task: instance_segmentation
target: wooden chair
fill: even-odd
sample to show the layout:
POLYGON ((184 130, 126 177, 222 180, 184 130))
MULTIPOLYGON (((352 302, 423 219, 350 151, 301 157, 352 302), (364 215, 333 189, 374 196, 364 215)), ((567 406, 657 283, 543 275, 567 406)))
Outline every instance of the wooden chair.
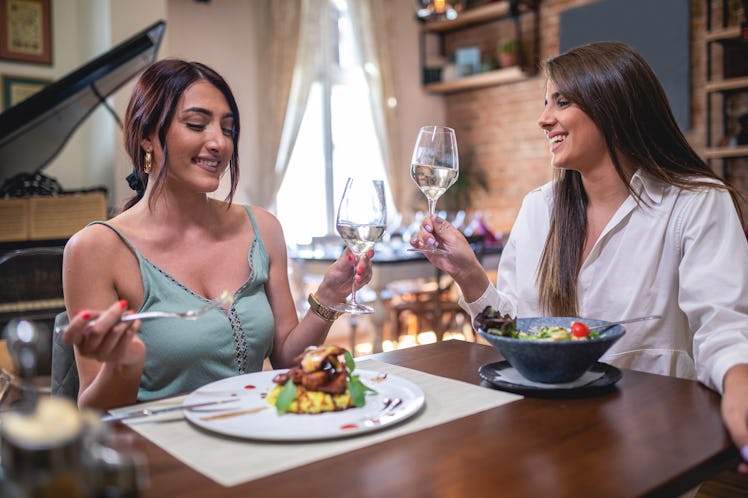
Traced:
POLYGON ((73 346, 66 343, 62 340, 62 335, 56 331, 66 326, 68 322, 68 317, 66 312, 61 312, 55 317, 55 333, 53 334, 51 360, 51 391, 53 395, 65 396, 73 400, 77 400, 79 389, 79 378, 75 359, 73 346))
MULTIPOLYGON (((430 330, 434 332, 438 341, 442 340, 447 332, 458 331, 471 340, 476 340, 469 314, 458 305, 459 291, 453 279, 437 270, 436 279, 424 281, 397 282, 390 286, 393 296, 390 306, 389 333, 391 340, 398 340, 403 335, 410 334, 409 325, 415 323, 416 333, 430 330)), ((474 235, 467 238, 480 262, 485 254, 485 235, 474 235)))
POLYGON ((31 247, 9 251, 0 255, 0 280, 3 284, 0 288, 0 331, 13 319, 26 319, 42 324, 49 334, 48 342, 39 345, 41 351, 38 367, 38 375, 48 375, 51 367, 51 338, 55 315, 65 310, 62 286, 62 263, 63 247, 31 247))

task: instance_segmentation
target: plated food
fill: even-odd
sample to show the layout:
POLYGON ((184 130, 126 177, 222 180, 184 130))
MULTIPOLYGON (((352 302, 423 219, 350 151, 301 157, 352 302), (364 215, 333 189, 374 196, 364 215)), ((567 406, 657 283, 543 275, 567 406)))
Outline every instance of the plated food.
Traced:
POLYGON ((267 400, 268 394, 279 386, 273 379, 288 370, 267 370, 225 378, 206 385, 194 391, 183 400, 183 407, 215 400, 233 398, 237 401, 231 405, 211 406, 183 410, 184 417, 191 423, 205 430, 228 436, 269 441, 311 441, 356 436, 394 426, 416 415, 425 404, 425 394, 419 386, 405 378, 386 372, 356 368, 353 373, 361 383, 371 387, 373 391, 367 391, 363 406, 313 414, 284 412, 280 413, 267 400), (402 400, 399 404, 390 403, 394 399, 402 400))
POLYGON ((551 384, 568 383, 578 379, 595 364, 599 359, 626 332, 622 325, 600 320, 585 319, 577 317, 542 317, 513 319, 501 315, 493 308, 487 308, 476 317, 474 323, 480 336, 494 346, 497 350, 521 376, 530 381, 551 384), (570 338, 566 340, 545 339, 538 336, 556 334, 574 336, 574 331, 583 335, 582 340, 570 338), (611 325, 600 332, 590 332, 589 328, 600 325, 611 325), (520 337, 521 332, 527 333, 529 337, 520 337), (576 323, 582 323, 584 327, 572 325, 576 323))
POLYGON ((375 392, 361 382, 358 376, 353 374, 355 363, 350 352, 338 346, 331 345, 318 347, 311 346, 295 359, 296 365, 287 371, 277 374, 273 379, 275 386, 268 394, 266 400, 280 412, 315 414, 343 410, 364 405, 367 391, 375 392))
POLYGON ((473 325, 476 330, 482 330, 486 332, 504 336, 510 336, 517 333, 516 319, 507 314, 501 314, 494 307, 488 306, 474 318, 473 325))
POLYGON ((588 325, 581 321, 572 321, 568 326, 555 325, 551 326, 545 325, 527 330, 518 329, 516 320, 507 315, 501 315, 496 309, 488 306, 474 320, 476 328, 495 335, 526 340, 557 341, 585 340, 599 338, 600 334, 595 331, 591 331, 588 325))

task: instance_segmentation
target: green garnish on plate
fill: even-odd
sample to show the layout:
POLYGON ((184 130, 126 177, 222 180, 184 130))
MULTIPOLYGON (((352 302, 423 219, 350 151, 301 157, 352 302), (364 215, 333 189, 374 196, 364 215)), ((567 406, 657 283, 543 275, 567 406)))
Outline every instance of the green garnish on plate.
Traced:
POLYGON ((365 396, 367 392, 377 393, 376 391, 370 388, 363 383, 358 375, 354 375, 353 372, 355 369, 355 362, 350 352, 345 350, 344 356, 348 374, 348 389, 351 395, 351 399, 355 407, 363 407, 365 404, 365 396))
POLYGON ((295 398, 297 393, 296 385, 294 384, 293 380, 289 379, 281 389, 276 400, 275 405, 278 413, 280 414, 285 413, 295 398))

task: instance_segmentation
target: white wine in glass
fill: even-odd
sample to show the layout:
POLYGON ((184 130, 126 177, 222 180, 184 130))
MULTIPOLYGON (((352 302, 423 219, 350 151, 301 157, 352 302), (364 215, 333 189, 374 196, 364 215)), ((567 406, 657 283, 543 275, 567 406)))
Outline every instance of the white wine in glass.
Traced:
MULTIPOLYGON (((356 264, 362 255, 369 251, 384 235, 386 223, 386 207, 383 182, 379 180, 358 179, 348 178, 338 211, 336 226, 338 232, 357 259, 356 264)), ((356 284, 354 279, 352 288, 351 301, 330 306, 334 310, 346 313, 357 314, 373 313, 372 308, 356 302, 356 284)))
MULTIPOLYGON (((427 198, 429 215, 434 215, 437 200, 456 182, 459 172, 459 164, 458 151, 455 133, 452 128, 431 125, 422 127, 419 131, 412 156, 410 173, 415 183, 427 198)), ((445 252, 437 248, 426 248, 420 249, 410 248, 409 251, 428 252, 445 252)))

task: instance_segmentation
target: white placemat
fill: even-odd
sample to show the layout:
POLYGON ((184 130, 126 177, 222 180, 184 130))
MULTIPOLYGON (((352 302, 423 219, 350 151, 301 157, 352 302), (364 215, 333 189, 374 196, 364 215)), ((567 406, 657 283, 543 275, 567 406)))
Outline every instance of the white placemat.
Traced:
MULTIPOLYGON (((224 486, 232 486, 354 450, 407 434, 428 428, 517 400, 522 396, 487 388, 369 359, 357 360, 357 368, 379 371, 400 376, 418 384, 425 393, 425 407, 419 414, 399 425, 376 432, 352 438, 313 442, 290 443, 279 443, 229 438, 199 430, 184 420, 181 411, 139 419, 134 419, 124 422, 131 428, 187 465, 224 486)), ((183 396, 139 406, 166 406, 181 402, 183 396)))

